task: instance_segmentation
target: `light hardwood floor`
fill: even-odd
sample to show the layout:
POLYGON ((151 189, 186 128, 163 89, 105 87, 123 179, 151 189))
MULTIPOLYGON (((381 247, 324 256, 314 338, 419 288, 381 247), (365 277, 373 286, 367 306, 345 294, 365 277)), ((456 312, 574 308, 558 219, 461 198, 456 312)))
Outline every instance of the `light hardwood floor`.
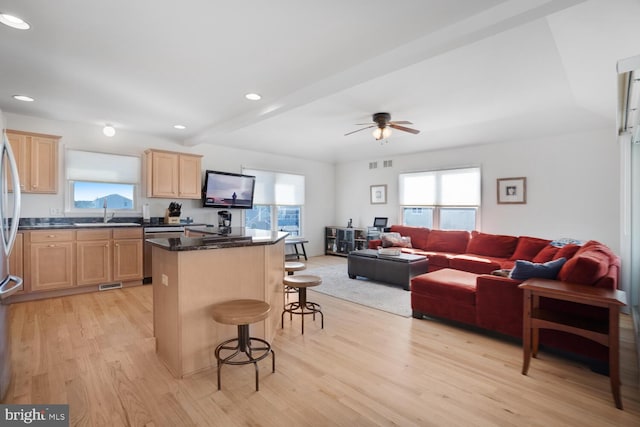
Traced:
MULTIPOLYGON (((324 330, 307 318, 303 337, 297 317, 280 330, 273 344, 276 352, 276 373, 271 373, 269 360, 261 363, 259 392, 255 392, 253 366, 223 366, 222 391, 217 391, 215 369, 180 380, 173 378, 155 354, 152 326, 152 287, 144 286, 11 305, 11 313, 13 380, 6 403, 70 404, 71 425, 96 426, 146 425, 151 426, 391 426, 640 426, 640 399, 637 363, 629 316, 622 315, 621 350, 623 412, 614 407, 608 378, 571 361, 543 353, 532 361, 528 376, 521 375, 522 351, 519 345, 435 321, 404 318, 314 292, 309 296, 322 305, 325 316, 324 330)), ((316 257, 309 260, 309 267, 346 261, 337 257, 316 257)))

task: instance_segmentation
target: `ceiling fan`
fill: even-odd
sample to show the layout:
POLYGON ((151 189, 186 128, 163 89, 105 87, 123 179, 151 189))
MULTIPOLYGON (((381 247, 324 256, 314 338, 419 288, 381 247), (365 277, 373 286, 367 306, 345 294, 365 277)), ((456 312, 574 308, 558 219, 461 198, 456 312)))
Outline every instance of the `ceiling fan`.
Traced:
POLYGON ((369 123, 362 123, 356 125, 370 125, 368 126, 345 134, 345 136, 367 129, 376 128, 373 132, 373 135, 377 141, 388 137, 391 133, 391 128, 414 134, 420 133, 420 131, 415 129, 409 128, 401 125, 414 123, 407 121, 390 121, 391 117, 389 113, 380 112, 373 114, 373 124, 369 123))

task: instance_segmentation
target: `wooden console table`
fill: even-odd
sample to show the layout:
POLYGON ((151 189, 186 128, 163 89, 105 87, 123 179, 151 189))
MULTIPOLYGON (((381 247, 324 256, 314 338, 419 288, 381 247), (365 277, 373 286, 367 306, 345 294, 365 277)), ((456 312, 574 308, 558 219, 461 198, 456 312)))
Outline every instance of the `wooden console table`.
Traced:
POLYGON ((565 283, 553 280, 541 279, 529 279, 518 286, 524 290, 523 341, 524 356, 522 374, 527 375, 531 355, 537 356, 539 340, 539 329, 553 329, 578 335, 597 342, 609 348, 609 373, 612 392, 617 409, 623 409, 620 392, 619 325, 619 307, 626 305, 626 295, 623 291, 600 288, 589 286, 565 283), (539 308, 539 297, 568 301, 588 305, 608 308, 609 318, 607 323, 593 321, 593 320, 539 308))

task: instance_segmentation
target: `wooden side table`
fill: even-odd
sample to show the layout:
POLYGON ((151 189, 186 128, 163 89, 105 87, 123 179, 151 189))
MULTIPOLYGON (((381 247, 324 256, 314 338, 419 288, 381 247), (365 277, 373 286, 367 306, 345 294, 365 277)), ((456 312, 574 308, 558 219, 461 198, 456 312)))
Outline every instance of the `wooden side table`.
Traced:
POLYGON ((620 393, 619 326, 619 307, 626 305, 626 293, 619 290, 613 290, 544 279, 529 279, 518 286, 524 290, 523 331, 523 342, 524 356, 522 374, 527 375, 531 354, 536 357, 538 349, 540 328, 558 330, 578 335, 599 343, 609 348, 609 373, 612 392, 617 409, 623 409, 620 393), (607 308, 609 313, 608 325, 585 318, 539 308, 539 297, 543 297, 560 300, 607 308))

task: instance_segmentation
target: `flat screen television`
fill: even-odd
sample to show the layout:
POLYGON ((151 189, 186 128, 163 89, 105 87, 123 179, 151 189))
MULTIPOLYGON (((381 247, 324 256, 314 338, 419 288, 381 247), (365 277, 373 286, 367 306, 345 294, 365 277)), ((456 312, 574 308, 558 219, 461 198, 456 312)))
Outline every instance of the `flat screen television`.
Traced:
POLYGON ((205 170, 204 183, 202 191, 202 197, 203 207, 235 209, 253 209, 253 203, 255 184, 255 176, 209 170, 205 170))

